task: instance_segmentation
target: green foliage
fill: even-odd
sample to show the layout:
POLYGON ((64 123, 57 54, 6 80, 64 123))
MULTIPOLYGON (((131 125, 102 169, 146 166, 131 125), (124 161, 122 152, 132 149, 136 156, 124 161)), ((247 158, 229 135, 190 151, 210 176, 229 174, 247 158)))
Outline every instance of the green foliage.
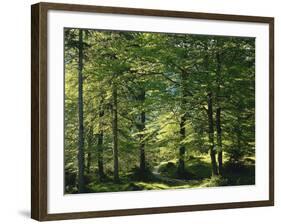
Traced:
MULTIPOLYGON (((87 30, 83 30, 83 90, 84 133, 85 178, 88 192, 97 192, 158 189, 172 189, 194 187, 206 187, 254 183, 255 135, 255 38, 176 34, 87 30), (117 138, 118 159, 120 183, 113 182, 114 171, 113 144, 113 104, 113 88, 117 88, 117 138), (212 161, 209 154, 214 149, 216 158, 221 150, 224 160, 222 176, 212 177, 212 161), (210 104, 208 96, 212 95, 212 121, 208 115, 210 104), (183 177, 179 178, 179 166, 183 163, 183 177), (216 115, 217 108, 221 111, 219 125, 216 115)), ((66 193, 77 193, 77 176, 79 164, 77 157, 79 141, 78 90, 78 75, 79 29, 71 29, 65 28, 65 114, 65 189, 66 193)))

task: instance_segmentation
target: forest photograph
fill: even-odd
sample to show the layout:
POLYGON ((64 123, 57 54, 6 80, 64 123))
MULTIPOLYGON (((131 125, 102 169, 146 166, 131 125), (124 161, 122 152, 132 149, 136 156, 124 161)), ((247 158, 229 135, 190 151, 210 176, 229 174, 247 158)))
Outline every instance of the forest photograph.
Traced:
POLYGON ((218 36, 210 35, 101 30, 73 28, 64 28, 64 194, 179 189, 255 185, 255 38, 251 37, 218 36))

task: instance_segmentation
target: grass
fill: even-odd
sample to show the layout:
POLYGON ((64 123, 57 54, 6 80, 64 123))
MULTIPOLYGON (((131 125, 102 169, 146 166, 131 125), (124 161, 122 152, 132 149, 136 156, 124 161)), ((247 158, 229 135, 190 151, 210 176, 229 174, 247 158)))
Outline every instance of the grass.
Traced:
MULTIPOLYGON (((207 154, 206 156, 192 157, 186 162, 186 167, 187 179, 177 179, 176 175, 177 169, 176 161, 167 161, 160 164, 151 171, 146 172, 147 177, 143 180, 136 178, 137 174, 136 171, 129 173, 125 175, 121 175, 119 183, 114 183, 112 179, 108 178, 103 182, 96 180, 92 180, 87 187, 87 192, 111 192, 130 191, 153 190, 178 189, 191 188, 200 188, 222 186, 250 185, 255 184, 255 162, 254 158, 249 158, 245 159, 245 163, 235 165, 227 163, 224 164, 223 176, 218 176, 212 177, 211 172, 211 168, 209 156, 207 154)), ((72 194, 76 192, 68 192, 72 194)))
POLYGON ((107 183, 97 183, 99 182, 92 183, 88 186, 90 190, 89 192, 109 192, 130 191, 151 190, 156 190, 175 189, 190 188, 195 187, 199 187, 200 183, 198 182, 191 181, 188 183, 180 185, 172 185, 161 182, 147 182, 137 181, 133 181, 129 183, 120 182, 120 183, 109 182, 107 183))

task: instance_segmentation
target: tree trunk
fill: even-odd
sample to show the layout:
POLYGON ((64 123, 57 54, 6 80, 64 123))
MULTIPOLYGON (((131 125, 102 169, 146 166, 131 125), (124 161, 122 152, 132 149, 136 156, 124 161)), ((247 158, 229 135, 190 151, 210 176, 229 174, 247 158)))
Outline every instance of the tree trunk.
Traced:
POLYGON ((84 131, 83 102, 83 30, 79 29, 79 42, 78 49, 79 53, 78 64, 78 101, 79 121, 79 135, 78 154, 78 189, 79 193, 80 193, 84 192, 85 188, 84 171, 84 131))
POLYGON ((234 153, 234 160, 235 162, 239 162, 242 156, 241 151, 241 146, 242 148, 241 143, 242 132, 241 125, 241 118, 239 113, 237 116, 237 124, 235 130, 236 128, 236 131, 237 145, 236 153, 234 153))
POLYGON ((186 117, 187 115, 185 111, 186 110, 187 98, 186 100, 187 94, 187 74, 185 73, 181 73, 181 88, 182 94, 181 105, 181 109, 183 113, 183 114, 180 119, 180 127, 179 125, 180 131, 180 141, 181 141, 179 149, 178 171, 178 176, 180 177, 184 177, 185 175, 185 162, 184 157, 185 159, 186 148, 184 144, 181 142, 185 140, 186 134, 185 126, 186 122, 186 117))
POLYGON ((92 125, 90 125, 89 130, 88 139, 87 137, 88 141, 87 139, 88 143, 87 156, 87 171, 86 171, 88 175, 89 175, 91 171, 92 159, 93 139, 93 129, 92 125))
POLYGON ((118 153, 118 123, 117 118, 118 120, 117 109, 117 89, 116 85, 115 80, 113 80, 112 87, 112 125, 113 143, 113 150, 114 168, 114 180, 115 182, 119 182, 119 170, 118 153))
POLYGON ((220 175, 222 174, 223 164, 222 146, 221 127, 221 119, 220 121, 221 113, 221 108, 219 108, 221 107, 217 108, 216 113, 216 122, 217 136, 217 140, 218 156, 218 172, 220 175))
POLYGON ((216 115, 216 124, 217 138, 218 164, 218 172, 221 176, 222 173, 223 165, 223 152, 222 147, 221 120, 221 115, 220 98, 220 94, 221 76, 221 65, 222 67, 221 60, 221 56, 219 52, 217 52, 216 55, 217 62, 216 75, 217 92, 216 95, 217 104, 216 115))
MULTIPOLYGON (((145 144, 143 140, 144 135, 142 133, 140 136, 140 170, 143 174, 144 173, 146 168, 145 153, 145 144)), ((145 112, 141 112, 141 117, 142 126, 141 128, 143 132, 145 128, 145 112)))
MULTIPOLYGON (((185 160, 184 162, 185 152, 186 150, 184 145, 182 144, 181 143, 179 150, 179 154, 178 169, 178 173, 179 177, 184 177, 185 175, 185 160)), ((186 133, 185 126, 186 118, 185 114, 181 116, 180 127, 180 138, 182 142, 185 138, 185 131, 186 133)))
POLYGON ((104 136, 103 130, 103 126, 102 128, 103 122, 102 122, 104 114, 104 110, 102 108, 103 101, 101 100, 99 108, 99 122, 98 139, 97 145, 98 157, 98 172, 100 181, 102 181, 104 178, 104 172, 103 155, 103 134, 104 136))
POLYGON ((216 154, 214 146, 214 134, 213 117, 213 112, 212 97, 213 97, 211 92, 209 92, 208 95, 208 107, 207 112, 208 112, 209 130, 209 136, 210 150, 210 154, 212 166, 212 175, 218 175, 218 171, 216 159, 216 154))
MULTIPOLYGON (((139 158, 140 166, 139 164, 140 169, 140 173, 143 175, 145 174, 146 166, 145 155, 145 151, 144 134, 142 133, 139 136, 140 145, 139 146, 139 158)), ((145 111, 142 110, 140 114, 140 118, 137 127, 138 125, 138 131, 141 132, 143 132, 145 129, 146 116, 145 111)), ((141 104, 143 104, 145 100, 145 90, 142 88, 141 87, 140 93, 138 97, 138 101, 139 100, 141 104)))

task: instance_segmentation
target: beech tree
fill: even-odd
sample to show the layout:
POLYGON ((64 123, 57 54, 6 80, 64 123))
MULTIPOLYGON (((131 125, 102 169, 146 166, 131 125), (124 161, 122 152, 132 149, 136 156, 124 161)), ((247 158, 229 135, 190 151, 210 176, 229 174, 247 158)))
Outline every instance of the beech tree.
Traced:
POLYGON ((255 42, 253 38, 179 34, 71 29, 66 28, 65 34, 65 191, 71 193, 176 188, 183 186, 209 186, 249 184, 254 183, 255 146, 255 42))

